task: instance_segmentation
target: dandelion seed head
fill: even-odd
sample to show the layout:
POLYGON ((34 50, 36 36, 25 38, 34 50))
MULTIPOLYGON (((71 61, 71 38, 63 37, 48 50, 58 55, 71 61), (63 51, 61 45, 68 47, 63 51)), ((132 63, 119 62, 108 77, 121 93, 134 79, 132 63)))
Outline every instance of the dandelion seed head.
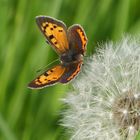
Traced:
POLYGON ((140 128, 140 72, 140 44, 138 40, 129 37, 127 38, 123 38, 121 42, 115 44, 109 43, 103 45, 102 49, 98 50, 97 54, 88 58, 85 62, 85 64, 79 76, 72 82, 74 90, 66 95, 63 101, 68 105, 68 109, 63 113, 64 117, 62 121, 62 125, 66 127, 69 131, 71 135, 71 140, 94 140, 92 139, 101 140, 117 140, 124 139, 129 140, 134 138, 140 128))

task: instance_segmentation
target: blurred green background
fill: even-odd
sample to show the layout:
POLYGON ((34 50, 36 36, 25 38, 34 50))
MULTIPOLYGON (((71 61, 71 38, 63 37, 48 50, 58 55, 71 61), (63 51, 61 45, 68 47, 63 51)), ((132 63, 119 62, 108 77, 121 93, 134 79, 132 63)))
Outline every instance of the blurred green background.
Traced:
POLYGON ((96 49, 97 42, 104 42, 110 40, 116 41, 120 39, 124 33, 129 33, 137 36, 140 32, 140 0, 65 0, 0 0, 0 140, 66 140, 70 139, 65 134, 65 129, 59 126, 59 121, 62 117, 60 114, 63 109, 63 105, 60 100, 70 88, 69 85, 64 85, 60 84, 40 90, 32 90, 27 88, 27 84, 37 75, 36 71, 41 67, 45 66, 52 61, 58 58, 52 48, 46 44, 45 39, 39 30, 35 22, 35 16, 42 15, 48 15, 59 19, 65 22, 67 26, 69 26, 75 23, 81 24, 84 28, 88 38, 87 55, 90 55, 94 53, 96 49))

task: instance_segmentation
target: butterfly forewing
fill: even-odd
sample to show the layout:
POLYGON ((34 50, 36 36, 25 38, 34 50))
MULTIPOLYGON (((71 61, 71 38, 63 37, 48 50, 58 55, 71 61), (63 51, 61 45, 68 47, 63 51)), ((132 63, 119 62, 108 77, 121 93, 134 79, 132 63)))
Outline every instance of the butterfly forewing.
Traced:
POLYGON ((62 76, 63 75, 65 71, 65 67, 64 67, 60 64, 61 65, 57 65, 52 68, 51 68, 39 76, 34 80, 30 83, 29 83, 28 87, 30 88, 34 88, 38 89, 36 88, 41 88, 54 84, 59 81, 62 76))
POLYGON ((68 44, 67 33, 67 29, 66 25, 62 22, 60 21, 47 16, 39 16, 35 18, 37 19, 36 20, 37 24, 42 32, 45 36, 47 40, 52 46, 56 52, 60 55, 68 51, 69 47, 68 44))
POLYGON ((70 50, 71 50, 76 53, 83 54, 84 54, 85 50, 86 52, 86 48, 87 42, 88 42, 87 37, 83 29, 80 25, 76 24, 77 25, 74 25, 70 27, 69 26, 68 32, 68 36, 69 46, 70 50))

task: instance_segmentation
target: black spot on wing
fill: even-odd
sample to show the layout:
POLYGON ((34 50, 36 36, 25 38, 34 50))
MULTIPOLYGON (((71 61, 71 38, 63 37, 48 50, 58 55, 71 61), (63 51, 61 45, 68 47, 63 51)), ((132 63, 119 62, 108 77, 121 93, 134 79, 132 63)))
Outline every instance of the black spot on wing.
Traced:
POLYGON ((54 37, 55 36, 51 35, 50 34, 49 39, 53 39, 54 37))
POLYGON ((43 74, 46 76, 48 76, 48 73, 46 72, 43 74))
POLYGON ((62 32, 64 30, 59 30, 57 31, 62 32))

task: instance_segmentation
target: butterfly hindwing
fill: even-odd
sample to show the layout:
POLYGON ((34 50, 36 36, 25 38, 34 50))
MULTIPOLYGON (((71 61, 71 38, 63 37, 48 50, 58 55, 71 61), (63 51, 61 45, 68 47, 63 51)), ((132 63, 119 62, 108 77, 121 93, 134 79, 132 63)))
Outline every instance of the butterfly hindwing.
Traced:
POLYGON ((68 46, 67 32, 67 28, 65 24, 64 23, 60 21, 47 16, 37 16, 36 19, 37 24, 42 32, 45 36, 47 40, 52 46, 56 52, 60 55, 64 53, 69 49, 68 46))
POLYGON ((65 71, 59 81, 61 83, 66 83, 73 79, 74 78, 75 78, 78 73, 79 73, 83 62, 81 61, 77 61, 79 62, 70 63, 72 64, 67 65, 65 71))
POLYGON ((52 85, 59 81, 61 77, 64 73, 65 71, 65 67, 64 67, 60 64, 61 65, 57 65, 51 68, 39 76, 30 83, 29 83, 28 87, 31 88, 37 88, 35 89, 43 88, 47 86, 52 85))
POLYGON ((70 51, 71 50, 75 52, 80 54, 84 54, 84 53, 86 50, 87 41, 88 41, 85 33, 83 29, 80 25, 77 24, 73 25, 70 27, 69 26, 68 33, 68 38, 70 51))

